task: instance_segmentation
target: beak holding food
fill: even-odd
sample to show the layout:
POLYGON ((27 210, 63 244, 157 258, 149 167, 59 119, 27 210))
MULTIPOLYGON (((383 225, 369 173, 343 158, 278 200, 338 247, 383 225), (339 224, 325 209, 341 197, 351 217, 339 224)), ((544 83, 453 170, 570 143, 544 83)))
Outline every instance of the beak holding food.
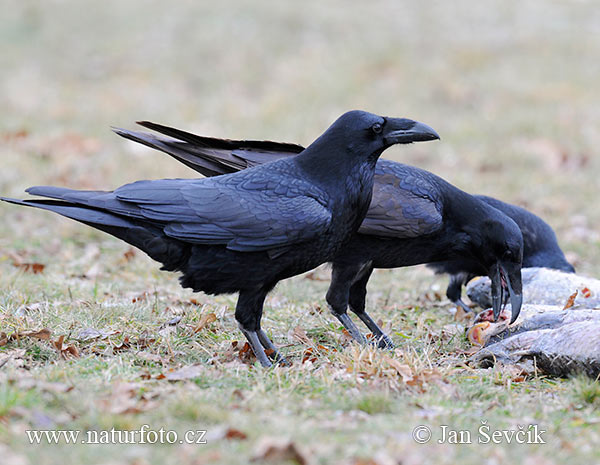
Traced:
POLYGON ((511 315, 510 324, 514 323, 518 317, 520 313, 522 305, 522 290, 521 265, 516 263, 499 261, 492 266, 489 275, 491 280, 492 300, 492 305, 494 321, 497 321, 503 307, 505 292, 507 292, 511 303, 511 315))

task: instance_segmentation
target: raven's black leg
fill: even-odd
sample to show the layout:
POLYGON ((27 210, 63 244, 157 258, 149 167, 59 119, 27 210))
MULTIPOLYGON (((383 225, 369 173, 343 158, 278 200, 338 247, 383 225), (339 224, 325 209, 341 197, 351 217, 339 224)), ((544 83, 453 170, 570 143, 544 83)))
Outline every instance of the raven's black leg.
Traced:
POLYGON ((245 336, 259 362, 265 367, 270 367, 272 364, 265 352, 259 336, 261 331, 260 324, 264 302, 267 293, 263 289, 255 291, 250 291, 246 290, 240 292, 236 308, 235 317, 242 332, 245 336))
POLYGON ((373 270, 372 266, 368 265, 363 269, 359 278, 351 287, 349 293, 349 309, 353 312, 360 318, 373 334, 377 340, 378 346, 380 348, 393 348, 394 344, 391 340, 368 314, 365 310, 366 298, 367 291, 366 287, 373 270))
POLYGON ((452 303, 456 305, 461 307, 464 311, 468 312, 472 312, 472 309, 463 301, 461 297, 462 291, 462 286, 474 277, 463 272, 451 275, 449 284, 447 288, 446 295, 452 303))
POLYGON ((342 324, 352 337, 354 339, 361 344, 366 344, 367 340, 347 314, 350 287, 361 267, 337 265, 333 263, 331 283, 327 293, 326 298, 332 313, 342 324))
POLYGON ((261 344, 256 331, 249 331, 245 329, 240 325, 240 329, 247 339, 249 344, 253 351, 253 352, 263 367, 271 367, 272 365, 271 361, 268 358, 261 344))
POLYGON ((273 352, 269 355, 272 360, 278 363, 288 364, 288 361, 281 354, 273 343, 261 328, 257 333, 260 342, 264 349, 269 350, 273 352))

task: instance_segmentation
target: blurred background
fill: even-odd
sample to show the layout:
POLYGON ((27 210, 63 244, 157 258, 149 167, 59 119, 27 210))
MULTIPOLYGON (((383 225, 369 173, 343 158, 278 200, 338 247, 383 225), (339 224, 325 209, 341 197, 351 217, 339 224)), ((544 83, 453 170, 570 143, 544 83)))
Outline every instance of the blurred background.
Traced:
MULTIPOLYGON (((84 189, 110 189, 139 179, 194 176, 193 172, 163 154, 119 138, 109 127, 135 128, 135 120, 149 120, 209 136, 242 139, 264 139, 309 144, 344 111, 358 109, 422 121, 437 129, 442 141, 391 148, 383 156, 431 170, 468 192, 488 194, 523 206, 540 215, 556 229, 559 242, 580 273, 600 277, 600 209, 598 203, 600 156, 600 9, 594 1, 408 1, 404 0, 271 2, 256 0, 221 0, 217 2, 140 0, 89 2, 74 0, 0 0, 0 158, 0 195, 24 198, 24 189, 33 185, 56 185, 84 189)), ((84 327, 118 331, 124 342, 154 334, 176 315, 186 315, 180 329, 146 349, 96 355, 92 343, 76 343, 84 356, 66 364, 45 341, 8 344, 2 350, 28 349, 24 364, 13 373, 76 385, 72 393, 52 394, 0 385, 0 456, 3 441, 15 444, 37 464, 56 463, 60 448, 31 448, 22 433, 41 418, 79 429, 129 428, 141 423, 176 426, 233 424, 250 434, 248 442, 215 442, 224 463, 248 463, 248 452, 261 434, 286 434, 317 450, 323 464, 371 452, 383 442, 406 463, 520 463, 526 450, 546 456, 522 463, 550 463, 575 453, 590 454, 597 435, 597 413, 590 409, 591 424, 579 419, 580 400, 571 400, 562 384, 537 377, 520 388, 491 372, 460 373, 435 396, 410 394, 397 398, 385 388, 350 381, 342 352, 312 369, 300 361, 303 346, 290 348, 297 365, 282 375, 241 369, 246 364, 206 364, 212 353, 221 353, 239 337, 231 311, 235 297, 193 295, 139 252, 132 261, 127 245, 99 232, 52 214, 0 203, 0 331, 48 328, 70 341, 84 327), (534 417, 553 431, 547 448, 486 450, 487 462, 478 448, 436 448, 443 461, 419 448, 404 430, 423 421, 437 421, 477 428, 482 418, 531 422, 534 417), (137 381, 149 365, 153 375, 198 361, 205 377, 183 385, 147 380, 143 387, 158 395, 158 405, 138 415, 108 413, 103 399, 115 393, 111 381, 137 381), (219 315, 213 331, 189 335, 184 328, 209 311, 219 315), (23 272, 23 264, 45 264, 44 273, 23 272), (405 461, 407 449, 415 449, 420 459, 405 461), (8 421, 16 406, 26 406, 8 421)), ((406 350, 427 355, 428 344, 434 344, 438 367, 447 373, 456 361, 443 362, 465 343, 453 338, 446 353, 424 335, 439 334, 452 322, 447 302, 424 299, 433 288, 442 293, 447 281, 420 268, 378 272, 369 284, 369 306, 391 326, 406 350)), ((328 276, 324 271, 314 279, 295 278, 282 283, 267 301, 266 324, 277 343, 289 344, 289 331, 297 326, 328 337, 333 347, 341 332, 322 309, 328 276)), ((104 463, 108 457, 135 457, 134 450, 78 448, 79 463, 104 463)), ((198 447, 177 452, 167 448, 147 454, 160 464, 206 452, 198 447)))
MULTIPOLYGON (((111 125, 132 128, 136 120, 146 119, 217 137, 267 139, 308 144, 345 110, 362 109, 384 115, 409 117, 429 123, 441 134, 441 142, 391 149, 384 156, 430 169, 469 192, 490 194, 527 207, 546 218, 558 231, 561 243, 583 271, 596 272, 599 211, 596 207, 600 108, 600 10, 590 1, 468 2, 418 2, 377 0, 372 2, 310 1, 298 6, 285 2, 246 1, 192 2, 129 1, 125 2, 31 1, 5 2, 1 18, 0 139, 3 168, 0 173, 0 192, 19 197, 25 187, 42 183, 84 188, 109 188, 141 178, 187 176, 193 174, 166 157, 118 138, 108 130, 111 125)), ((49 221, 70 229, 63 221, 1 205, 0 212, 9 223, 24 216, 35 224, 22 233, 29 236, 49 221)), ((14 231, 5 223, 1 228, 0 245, 6 245, 14 231)))

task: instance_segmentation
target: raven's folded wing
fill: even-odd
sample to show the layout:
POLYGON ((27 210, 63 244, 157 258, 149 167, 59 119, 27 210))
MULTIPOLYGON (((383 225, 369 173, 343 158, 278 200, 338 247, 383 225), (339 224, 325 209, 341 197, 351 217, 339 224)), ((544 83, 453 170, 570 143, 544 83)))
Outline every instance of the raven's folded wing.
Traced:
POLYGON ((274 189, 261 188, 278 181, 257 176, 239 176, 241 182, 220 182, 220 178, 203 179, 199 180, 171 179, 135 182, 121 187, 112 192, 82 191, 42 186, 28 189, 28 193, 68 201, 78 208, 84 206, 117 215, 139 219, 161 227, 167 236, 187 242, 202 244, 222 244, 235 251, 262 251, 275 249, 310 240, 326 232, 331 222, 331 213, 318 199, 305 194, 307 190, 298 185, 298 180, 283 182, 274 189))
POLYGON ((425 194, 426 189, 421 189, 421 184, 427 182, 413 176, 408 172, 404 173, 385 173, 381 171, 385 166, 385 161, 382 167, 378 166, 372 200, 367 215, 360 227, 358 233, 363 234, 401 239, 411 238, 433 233, 442 227, 442 214, 438 203, 429 195, 425 194))

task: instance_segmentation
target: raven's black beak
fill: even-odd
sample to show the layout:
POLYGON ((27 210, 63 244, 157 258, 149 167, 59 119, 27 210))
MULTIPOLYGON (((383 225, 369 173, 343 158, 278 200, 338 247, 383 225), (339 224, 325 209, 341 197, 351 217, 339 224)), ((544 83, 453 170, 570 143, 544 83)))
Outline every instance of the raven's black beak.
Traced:
POLYGON ((406 144, 414 142, 435 140, 440 138, 436 131, 426 124, 408 119, 400 118, 387 118, 385 128, 384 140, 387 145, 402 144, 406 144))
POLYGON ((504 299, 504 290, 508 290, 511 306, 511 319, 509 324, 512 324, 518 318, 522 304, 522 289, 521 268, 520 264, 499 261, 491 267, 489 275, 492 286, 492 304, 494 319, 496 322, 501 312, 504 299))

